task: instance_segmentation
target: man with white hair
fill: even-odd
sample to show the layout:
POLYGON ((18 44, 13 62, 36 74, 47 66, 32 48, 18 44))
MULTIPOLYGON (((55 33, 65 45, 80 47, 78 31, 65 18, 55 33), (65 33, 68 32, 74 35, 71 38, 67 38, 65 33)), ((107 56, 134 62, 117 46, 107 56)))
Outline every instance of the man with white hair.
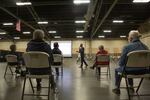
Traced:
MULTIPOLYGON (((44 52, 48 54, 49 54, 49 60, 50 66, 53 62, 53 58, 52 51, 50 45, 44 41, 44 31, 39 29, 36 29, 33 33, 33 39, 30 41, 29 42, 27 45, 27 49, 26 50, 27 52, 32 51, 37 51, 44 52)), ((48 67, 50 68, 45 68, 33 69, 35 68, 31 69, 31 68, 27 70, 32 74, 36 74, 34 75, 39 74, 41 75, 42 74, 47 74, 45 73, 49 74, 53 74, 52 73, 51 66, 48 67)), ((37 83, 37 91, 40 91, 41 89, 41 79, 39 78, 36 79, 37 83)), ((51 75, 51 82, 53 90, 55 88, 55 84, 54 80, 53 75, 51 75)))
MULTIPOLYGON (((128 38, 129 44, 124 47, 119 61, 119 68, 116 68, 115 71, 115 84, 116 88, 114 89, 113 90, 114 93, 116 94, 120 94, 120 89, 121 75, 118 74, 122 72, 124 67, 125 67, 127 59, 127 54, 130 52, 138 50, 148 50, 148 47, 139 40, 140 35, 138 31, 134 30, 132 31, 130 31, 129 34, 128 38)), ((140 68, 137 70, 132 69, 134 68, 128 68, 127 71, 127 73, 137 74, 138 73, 140 74, 148 72, 148 70, 146 69, 140 68)), ((133 83, 133 79, 129 78, 128 80, 130 88, 134 93, 133 83)))

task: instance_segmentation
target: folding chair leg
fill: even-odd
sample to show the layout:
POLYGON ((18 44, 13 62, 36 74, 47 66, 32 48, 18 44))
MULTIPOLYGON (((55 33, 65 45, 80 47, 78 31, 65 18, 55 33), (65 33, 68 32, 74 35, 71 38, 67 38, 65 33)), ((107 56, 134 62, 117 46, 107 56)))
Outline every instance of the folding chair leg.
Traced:
POLYGON ((61 67, 61 74, 63 77, 63 67, 61 67))
POLYGON ((9 67, 11 73, 13 76, 13 72, 11 68, 9 67))
POLYGON ((8 67, 8 64, 5 69, 4 78, 5 78, 8 67))
POLYGON ((144 78, 143 77, 140 81, 140 82, 137 89, 136 88, 136 93, 138 93, 138 91, 142 83, 144 78))
POLYGON ((23 89, 22 94, 22 99, 20 100, 23 100, 24 96, 25 88, 26 80, 26 76, 24 79, 23 89))
POLYGON ((34 94, 34 88, 30 77, 29 79, 31 86, 33 92, 34 94))
POLYGON ((129 90, 127 78, 125 75, 125 79, 127 91, 129 100, 131 100, 129 90))
POLYGON ((110 79, 111 77, 110 66, 108 68, 109 72, 109 74, 108 72, 110 79))
POLYGON ((50 82, 50 76, 49 79, 48 86, 49 84, 48 89, 48 100, 50 99, 50 89, 51 85, 50 87, 51 80, 50 82))

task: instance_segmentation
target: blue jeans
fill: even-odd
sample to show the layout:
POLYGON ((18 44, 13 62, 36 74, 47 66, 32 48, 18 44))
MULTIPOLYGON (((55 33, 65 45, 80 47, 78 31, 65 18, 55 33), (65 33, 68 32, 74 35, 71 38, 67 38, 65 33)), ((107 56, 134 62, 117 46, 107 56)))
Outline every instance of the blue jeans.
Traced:
MULTIPOLYGON (((143 74, 150 73, 150 70, 145 68, 135 68, 137 69, 133 68, 126 68, 126 70, 127 74, 134 75, 139 75, 143 74)), ((124 72, 123 71, 123 67, 118 67, 120 68, 116 68, 115 71, 115 86, 118 88, 120 88, 121 78, 121 74, 117 74, 120 73, 124 72)), ((130 86, 133 86, 133 79, 132 78, 128 78, 128 82, 130 86)))

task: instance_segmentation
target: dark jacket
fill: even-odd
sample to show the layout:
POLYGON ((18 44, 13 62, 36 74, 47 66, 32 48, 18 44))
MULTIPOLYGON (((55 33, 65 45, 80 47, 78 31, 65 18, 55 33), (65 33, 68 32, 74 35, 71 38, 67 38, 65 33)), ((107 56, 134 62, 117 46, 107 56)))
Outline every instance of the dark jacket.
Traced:
POLYGON ((84 58, 85 54, 84 53, 84 47, 80 47, 79 50, 79 51, 81 58, 84 58))
POLYGON ((61 50, 58 48, 53 48, 52 53, 53 54, 62 54, 61 50))
POLYGON ((49 54, 49 60, 51 64, 53 61, 53 57, 52 53, 51 48, 45 41, 41 40, 31 40, 27 45, 27 50, 26 48, 27 53, 29 51, 39 51, 44 52, 48 54, 49 54))
MULTIPOLYGON (((124 66, 125 67, 127 60, 127 54, 130 52, 138 50, 148 50, 148 47, 144 44, 138 39, 134 39, 131 43, 124 47, 120 58, 119 64, 119 68, 116 70, 121 71, 123 71, 124 66)), ((142 72, 138 74, 146 73, 150 72, 146 69, 144 68, 139 68, 141 67, 134 69, 136 68, 126 68, 126 71, 129 73, 133 73, 131 74, 139 72, 142 72)))

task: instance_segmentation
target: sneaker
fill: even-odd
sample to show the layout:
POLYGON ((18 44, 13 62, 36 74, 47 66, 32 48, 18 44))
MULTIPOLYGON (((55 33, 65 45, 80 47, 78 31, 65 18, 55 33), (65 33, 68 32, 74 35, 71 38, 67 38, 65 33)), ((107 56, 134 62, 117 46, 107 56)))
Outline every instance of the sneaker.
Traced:
POLYGON ((116 88, 112 90, 112 92, 118 95, 120 95, 120 89, 116 88))
POLYGON ((37 84, 37 91, 40 91, 41 89, 41 84, 37 84))

